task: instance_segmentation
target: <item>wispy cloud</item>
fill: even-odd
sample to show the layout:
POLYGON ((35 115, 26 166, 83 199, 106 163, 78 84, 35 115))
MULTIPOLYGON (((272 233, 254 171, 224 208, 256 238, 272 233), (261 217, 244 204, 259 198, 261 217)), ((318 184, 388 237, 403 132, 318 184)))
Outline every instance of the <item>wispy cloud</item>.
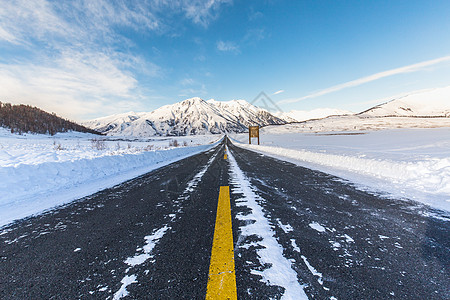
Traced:
POLYGON ((180 2, 181 7, 185 12, 187 18, 192 19, 193 23, 199 24, 205 27, 207 27, 211 21, 217 18, 219 12, 219 8, 224 4, 231 4, 233 0, 209 0, 205 1, 199 0, 186 0, 180 2))
POLYGON ((234 42, 228 41, 223 41, 221 40, 217 42, 216 46, 219 51, 226 52, 239 53, 239 48, 234 42))
POLYGON ((132 99, 136 100, 135 106, 139 106, 139 101, 133 91, 137 86, 137 81, 133 76, 122 71, 117 67, 118 63, 107 56, 96 53, 71 53, 67 52, 55 61, 48 65, 38 65, 33 63, 21 64, 0 64, 0 98, 4 101, 36 105, 46 110, 55 111, 64 116, 78 119, 84 115, 99 111, 112 113, 116 111, 117 105, 111 105, 114 100, 132 99))
POLYGON ((262 40, 266 38, 266 36, 265 29, 261 28, 255 28, 253 29, 249 29, 243 39, 243 42, 250 43, 255 43, 262 40))
POLYGON ((195 80, 191 78, 187 77, 189 78, 185 78, 180 81, 181 85, 184 86, 190 86, 195 84, 195 80))
MULTIPOLYGON (((114 44, 120 42, 126 42, 126 38, 112 30, 116 24, 134 29, 156 30, 157 24, 154 17, 144 12, 140 6, 126 7, 123 1, 114 6, 107 1, 58 1, 52 2, 44 0, 29 1, 3 1, 0 7, 0 40, 7 42, 17 49, 24 49, 31 54, 14 56, 9 60, 0 58, 0 98, 5 101, 35 105, 47 110, 54 111, 66 117, 81 119, 85 116, 97 112, 114 112, 128 100, 140 98, 135 71, 149 76, 157 76, 160 68, 154 64, 130 53, 115 51, 114 44)), ((134 105, 139 106, 138 99, 134 105)))
MULTIPOLYGON (((179 15, 183 16, 190 22, 206 27, 219 15, 221 6, 232 2, 221 0, 171 0, 133 1, 85 0, 63 1, 37 0, 12 0, 0 2, 0 41, 28 54, 13 56, 11 60, 0 56, 0 100, 35 105, 50 111, 54 111, 66 117, 81 119, 96 113, 114 113, 124 109, 142 109, 142 96, 138 73, 147 77, 160 76, 164 71, 158 66, 129 51, 133 44, 118 28, 137 31, 145 34, 171 32, 172 25, 179 23, 179 15)), ((204 93, 205 87, 200 87, 199 91, 204 93)))
POLYGON ((324 89, 300 98, 292 99, 287 99, 277 102, 280 104, 293 103, 308 99, 317 97, 321 96, 342 90, 348 88, 354 87, 383 78, 400 74, 409 73, 420 71, 425 69, 428 67, 442 63, 450 61, 450 56, 443 57, 418 63, 406 66, 385 71, 351 81, 324 89))
POLYGON ((283 90, 279 90, 275 92, 271 95, 275 95, 280 94, 286 92, 283 90))

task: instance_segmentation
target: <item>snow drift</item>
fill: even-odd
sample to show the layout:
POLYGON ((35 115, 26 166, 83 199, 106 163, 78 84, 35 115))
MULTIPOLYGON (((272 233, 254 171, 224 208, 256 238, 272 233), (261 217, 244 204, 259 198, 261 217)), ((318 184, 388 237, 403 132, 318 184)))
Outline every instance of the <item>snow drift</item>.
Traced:
POLYGON ((0 192, 1 196, 0 203, 0 227, 14 220, 25 217, 94 193, 151 171, 155 169, 173 162, 207 150, 215 146, 217 142, 209 145, 142 152, 134 154, 125 154, 104 156, 59 162, 53 161, 34 164, 19 164, 15 166, 0 167, 0 192))

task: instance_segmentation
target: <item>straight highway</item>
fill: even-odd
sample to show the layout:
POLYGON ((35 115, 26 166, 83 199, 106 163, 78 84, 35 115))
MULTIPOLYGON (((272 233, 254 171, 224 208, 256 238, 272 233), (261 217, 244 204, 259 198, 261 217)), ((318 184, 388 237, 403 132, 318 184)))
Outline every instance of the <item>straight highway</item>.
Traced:
POLYGON ((414 202, 396 200, 364 191, 339 178, 239 148, 225 138, 223 142, 209 151, 184 159, 119 185, 42 214, 18 221, 0 229, 0 299, 289 299, 450 299, 450 229, 448 212, 438 211, 414 202))

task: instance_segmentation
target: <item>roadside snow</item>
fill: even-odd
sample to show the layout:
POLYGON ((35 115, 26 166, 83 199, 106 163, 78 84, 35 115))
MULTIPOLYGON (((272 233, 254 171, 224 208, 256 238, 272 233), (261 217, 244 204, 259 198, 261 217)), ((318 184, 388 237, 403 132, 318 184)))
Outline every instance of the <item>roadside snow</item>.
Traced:
POLYGON ((439 209, 450 211, 450 128, 385 130, 379 131, 311 133, 291 132, 277 127, 276 131, 268 129, 261 132, 261 146, 244 144, 249 137, 245 135, 234 136, 234 140, 243 142, 239 146, 274 157, 292 162, 302 166, 332 174, 353 182, 365 189, 388 194, 397 198, 416 200, 439 209))
MULTIPOLYGON (((291 262, 283 256, 283 248, 275 238, 275 234, 265 216, 262 208, 258 203, 261 199, 252 189, 249 180, 240 169, 231 153, 227 150, 229 163, 231 168, 232 182, 235 186, 232 192, 243 194, 243 198, 236 200, 236 206, 245 206, 251 209, 251 213, 247 215, 238 214, 238 218, 242 220, 249 220, 248 224, 241 227, 242 233, 245 236, 257 235, 262 240, 256 243, 261 246, 257 251, 261 265, 266 265, 271 266, 261 271, 252 269, 252 273, 260 275, 265 283, 283 287, 285 290, 281 299, 308 299, 302 287, 298 282, 297 278, 297 274, 292 268, 291 262)), ((246 244, 241 247, 246 247, 246 244)))
MULTIPOLYGON (((52 137, 40 135, 12 135, 3 129, 0 133, 0 226, 10 223, 14 220, 29 216, 83 197, 136 177, 173 162, 210 149, 218 143, 189 147, 169 147, 172 137, 152 141, 152 147, 148 147, 149 141, 136 140, 128 142, 113 140, 104 140, 104 149, 96 149, 90 139, 102 137, 77 133, 63 134, 52 137), (65 150, 57 150, 59 144, 65 150), (122 142, 123 148, 116 146, 122 142)), ((197 140, 190 136, 188 145, 195 145, 199 142, 211 142, 218 139, 218 136, 202 136, 197 140)))

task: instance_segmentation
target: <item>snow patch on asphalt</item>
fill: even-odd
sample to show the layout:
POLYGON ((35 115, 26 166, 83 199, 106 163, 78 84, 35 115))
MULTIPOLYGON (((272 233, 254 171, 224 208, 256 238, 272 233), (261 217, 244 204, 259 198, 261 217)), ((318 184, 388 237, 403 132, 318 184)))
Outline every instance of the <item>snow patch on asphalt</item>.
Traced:
MULTIPOLYGON (((165 234, 171 227, 167 224, 161 228, 157 230, 153 233, 151 235, 145 236, 145 245, 142 247, 137 247, 135 255, 126 259, 124 263, 130 266, 124 273, 128 273, 131 268, 141 264, 154 257, 150 254, 158 242, 165 234)), ((218 150, 208 161, 205 167, 200 170, 187 184, 187 186, 178 200, 185 200, 194 190, 194 189, 200 181, 214 160, 218 153, 218 150)), ((114 299, 119 299, 123 297, 128 295, 126 288, 130 284, 138 282, 136 275, 132 275, 132 281, 130 275, 126 275, 121 282, 123 283, 119 291, 114 295, 114 299)), ((168 215, 170 217, 170 221, 173 222, 176 217, 176 213, 172 213, 168 215)), ((176 201, 177 202, 173 204, 178 204, 180 202, 176 201)))
POLYGON ((128 276, 127 274, 121 281, 122 285, 119 290, 115 293, 113 299, 116 300, 126 296, 129 294, 126 288, 131 284, 133 283, 137 283, 136 278, 137 278, 136 275, 132 275, 128 276))
POLYGON ((125 261, 125 263, 131 266, 134 266, 139 265, 143 263, 147 260, 153 256, 149 255, 155 246, 157 241, 162 238, 167 230, 171 228, 166 225, 162 228, 161 228, 151 235, 146 236, 145 238, 146 244, 142 247, 144 248, 137 248, 143 250, 143 253, 137 254, 135 256, 127 258, 125 261))
POLYGON ((322 273, 318 272, 308 261, 306 257, 303 255, 301 255, 301 257, 306 265, 310 271, 314 276, 318 276, 318 280, 319 284, 323 285, 323 277, 322 273))
POLYGON ((319 232, 324 232, 326 231, 325 227, 324 227, 318 223, 314 222, 313 222, 309 224, 310 227, 315 230, 319 232))
POLYGON ((288 224, 286 225, 284 225, 278 218, 277 222, 278 220, 278 224, 281 229, 286 233, 292 232, 293 230, 292 226, 288 224))
POLYGON ((227 149, 229 164, 230 162, 232 183, 234 184, 233 192, 243 194, 244 197, 236 201, 236 205, 241 206, 245 206, 251 209, 251 213, 247 215, 238 214, 238 218, 242 220, 250 220, 254 222, 246 225, 240 228, 244 236, 258 235, 261 239, 257 244, 263 248, 256 250, 260 261, 261 265, 269 265, 270 267, 262 271, 256 270, 252 270, 252 274, 256 274, 262 276, 262 281, 268 284, 283 287, 285 290, 282 299, 309 299, 297 279, 297 273, 293 270, 291 261, 283 256, 283 249, 276 239, 275 234, 269 222, 265 216, 262 208, 257 201, 264 201, 252 189, 248 179, 239 168, 236 161, 228 149, 227 149))
POLYGON ((185 194, 193 192, 195 187, 196 187, 201 180, 203 176, 212 163, 216 157, 218 153, 218 150, 208 161, 205 167, 197 173, 191 181, 187 184, 187 188, 185 190, 183 194, 185 194))
POLYGON ((300 249, 296 243, 295 239, 290 239, 292 247, 293 247, 293 250, 299 253, 300 253, 300 249))
MULTIPOLYGON (((145 237, 145 244, 142 248, 138 247, 136 251, 139 253, 131 257, 127 258, 124 262, 132 267, 143 264, 146 261, 152 257, 151 253, 153 249, 157 243, 164 235, 170 227, 166 224, 165 226, 157 230, 152 234, 145 237)), ((122 285, 120 289, 114 294, 114 300, 119 299, 128 295, 127 286, 137 282, 137 276, 133 274, 134 275, 126 275, 121 281, 122 285)), ((130 269, 129 267, 126 271, 126 274, 130 269)))

